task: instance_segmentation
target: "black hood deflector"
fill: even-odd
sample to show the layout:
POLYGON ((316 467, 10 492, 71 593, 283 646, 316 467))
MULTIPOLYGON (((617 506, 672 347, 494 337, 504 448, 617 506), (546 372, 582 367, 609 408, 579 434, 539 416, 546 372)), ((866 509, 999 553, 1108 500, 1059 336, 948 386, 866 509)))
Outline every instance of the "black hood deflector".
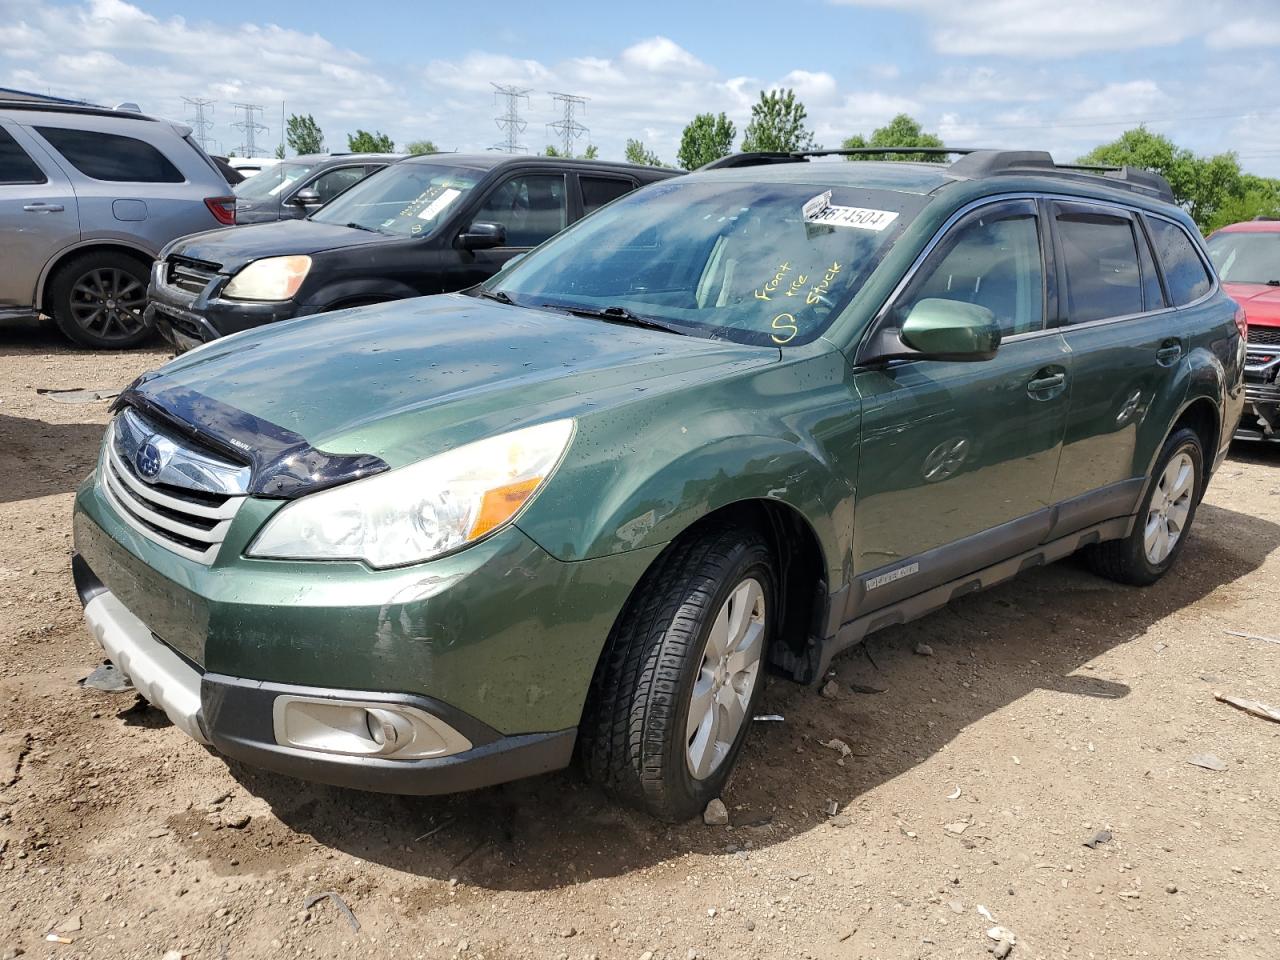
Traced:
POLYGON ((154 382, 155 372, 140 376, 118 396, 111 409, 113 413, 129 407, 198 444, 251 468, 249 494, 273 499, 292 499, 385 471, 391 467, 379 457, 365 454, 329 454, 312 446, 304 437, 254 415, 184 387, 164 387, 154 382))

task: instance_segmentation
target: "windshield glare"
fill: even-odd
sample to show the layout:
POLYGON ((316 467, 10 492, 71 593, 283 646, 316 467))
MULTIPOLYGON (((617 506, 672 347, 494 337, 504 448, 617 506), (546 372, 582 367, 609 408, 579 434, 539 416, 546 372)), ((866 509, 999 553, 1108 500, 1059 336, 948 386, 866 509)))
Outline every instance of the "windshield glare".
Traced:
POLYGON ((233 190, 237 197, 249 200, 262 200, 279 196, 288 190, 291 186, 310 172, 315 165, 289 162, 281 162, 263 170, 235 185, 233 190))
POLYGON ((798 345, 815 339, 849 302, 902 231, 930 199, 926 196, 846 186, 694 179, 661 182, 620 199, 540 247, 486 284, 522 305, 591 309, 618 307, 693 334, 755 344, 798 345))
POLYGON ((1207 241, 1207 248, 1213 263, 1222 281, 1226 282, 1263 284, 1280 282, 1280 232, 1256 232, 1230 231, 1216 234, 1207 241))
POLYGON ((483 175, 483 171, 432 163, 403 162, 388 167, 351 187, 314 214, 310 219, 321 222, 355 226, 397 236, 427 235, 442 222, 447 213, 471 190, 483 175))

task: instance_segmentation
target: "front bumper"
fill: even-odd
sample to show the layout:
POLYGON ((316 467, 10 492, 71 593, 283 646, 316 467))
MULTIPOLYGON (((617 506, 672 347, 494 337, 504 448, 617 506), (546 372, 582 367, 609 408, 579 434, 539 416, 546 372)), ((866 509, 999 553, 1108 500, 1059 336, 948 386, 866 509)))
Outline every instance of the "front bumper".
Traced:
POLYGON ((1245 411, 1235 435, 1235 439, 1280 442, 1280 347, 1265 347, 1251 346, 1247 350, 1245 372, 1245 411))
POLYGON ((164 643, 98 580, 82 556, 73 558, 73 573, 89 627, 109 658, 130 677, 138 691, 192 739, 253 766, 306 780, 371 791, 423 795, 460 792, 561 769, 570 763, 577 729, 505 736, 475 718, 430 697, 265 682, 204 671, 164 643), (290 743, 280 724, 281 705, 294 700, 333 705, 362 704, 373 710, 411 711, 429 719, 443 744, 457 745, 457 751, 429 758, 401 759, 300 748, 290 743))
POLYGON ((230 300, 219 295, 231 277, 218 274, 200 293, 192 293, 170 285, 162 279, 166 261, 158 261, 153 270, 151 283, 148 288, 148 304, 144 316, 179 353, 224 336, 276 322, 314 313, 315 307, 293 301, 265 302, 230 300))

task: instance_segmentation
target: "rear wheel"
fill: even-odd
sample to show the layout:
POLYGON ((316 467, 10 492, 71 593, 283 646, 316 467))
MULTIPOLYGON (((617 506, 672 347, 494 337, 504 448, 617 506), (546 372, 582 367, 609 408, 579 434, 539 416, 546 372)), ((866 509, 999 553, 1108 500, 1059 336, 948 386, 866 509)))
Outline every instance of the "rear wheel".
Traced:
POLYGON ((777 580, 769 547, 757 533, 726 526, 713 528, 671 547, 644 578, 616 623, 593 682, 580 735, 580 758, 586 774, 616 797, 667 821, 681 821, 696 815, 721 792, 746 737, 763 683, 764 667, 776 609, 777 580))
POLYGON ((1204 488, 1203 448, 1197 433, 1184 427, 1169 437, 1157 461, 1133 529, 1127 538, 1096 545, 1088 554, 1094 571, 1110 579, 1133 585, 1148 585, 1154 583, 1172 567, 1184 546, 1204 488))
POLYGON ((117 252, 102 251, 82 254, 60 268, 50 287, 50 311, 59 330, 76 344, 96 349, 121 349, 133 347, 145 341, 151 334, 151 327, 143 320, 147 299, 148 269, 140 260, 117 252))

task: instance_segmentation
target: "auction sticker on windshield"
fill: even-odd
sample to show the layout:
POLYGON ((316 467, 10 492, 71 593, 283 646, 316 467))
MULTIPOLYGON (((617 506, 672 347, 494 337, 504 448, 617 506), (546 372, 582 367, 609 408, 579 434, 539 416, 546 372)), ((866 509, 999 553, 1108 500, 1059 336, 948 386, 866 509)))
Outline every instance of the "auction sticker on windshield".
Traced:
POLYGON ((455 188, 447 188, 417 215, 419 219, 426 220, 434 219, 455 200, 461 195, 461 191, 455 188))
POLYGON ((806 202, 803 206, 802 211, 805 222, 831 226, 840 226, 871 230, 879 232, 887 228, 899 216, 898 212, 858 207, 835 205, 831 204, 831 190, 826 192, 806 202))

